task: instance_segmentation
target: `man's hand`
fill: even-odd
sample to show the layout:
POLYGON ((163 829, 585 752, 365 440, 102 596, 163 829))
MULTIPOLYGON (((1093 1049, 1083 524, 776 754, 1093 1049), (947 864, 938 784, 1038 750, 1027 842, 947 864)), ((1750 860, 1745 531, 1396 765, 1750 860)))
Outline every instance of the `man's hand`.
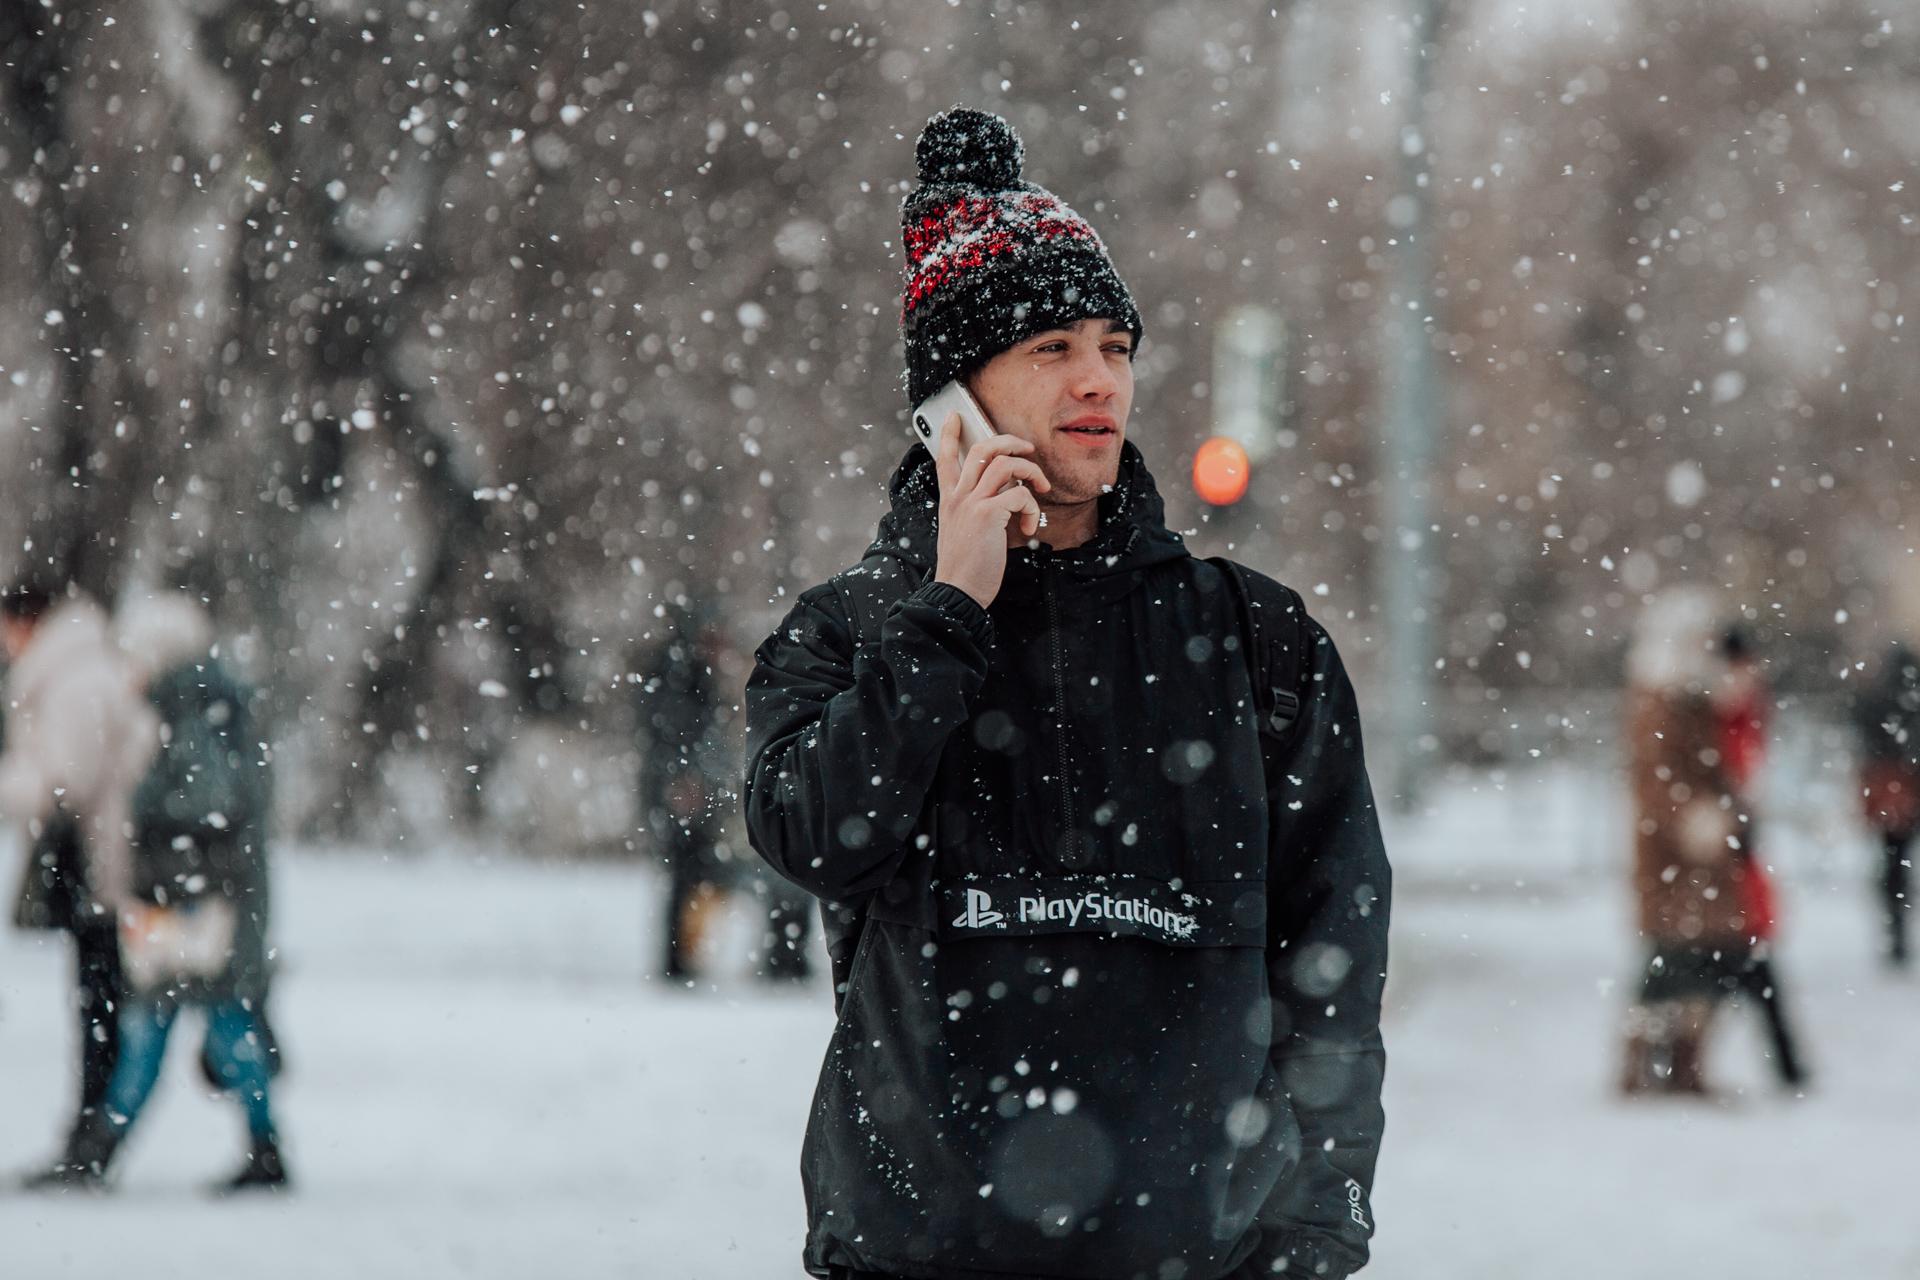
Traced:
POLYGON ((1011 435, 997 434, 962 453, 960 416, 953 414, 941 425, 936 456, 940 498, 935 580, 959 587, 985 608, 995 598, 1003 582, 1010 533, 1016 516, 1022 540, 1035 537, 1041 524, 1041 513, 1035 494, 1050 491, 1051 485, 1037 463, 1022 455, 1033 453, 1032 443, 1011 435))

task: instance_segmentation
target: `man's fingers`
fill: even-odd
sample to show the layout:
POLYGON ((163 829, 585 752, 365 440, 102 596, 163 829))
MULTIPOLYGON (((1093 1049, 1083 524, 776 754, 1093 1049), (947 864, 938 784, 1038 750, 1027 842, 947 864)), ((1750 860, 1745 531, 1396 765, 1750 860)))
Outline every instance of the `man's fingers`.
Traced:
POLYGON ((994 459, 985 469, 979 481, 979 487, 989 493, 998 494, 1016 481, 1023 482, 1040 493, 1049 491, 1052 485, 1038 464, 1029 459, 1002 455, 994 459))
POLYGON ((1031 490, 1017 486, 984 500, 986 506, 1005 513, 1008 518, 1019 518, 1023 529, 1030 538, 1037 531, 1041 514, 1037 500, 1031 490))
POLYGON ((950 493, 955 489, 961 469, 961 417, 956 413, 951 413, 940 426, 936 438, 936 469, 939 486, 943 493, 950 493))
POLYGON ((1023 489, 1019 491, 1026 499, 1017 513, 1023 535, 1030 540, 1036 535, 1041 525, 1042 516, 1037 500, 1031 491, 1023 489))
POLYGON ((996 458, 1009 455, 1031 453, 1034 448, 1033 443, 1017 437, 1001 433, 979 442, 967 450, 960 474, 960 487, 962 491, 970 490, 978 485, 982 471, 996 458))
POLYGON ((1028 510, 1023 510, 1017 515, 1023 536, 1029 540, 1035 537, 1041 525, 1042 517, 1037 502, 1028 510))

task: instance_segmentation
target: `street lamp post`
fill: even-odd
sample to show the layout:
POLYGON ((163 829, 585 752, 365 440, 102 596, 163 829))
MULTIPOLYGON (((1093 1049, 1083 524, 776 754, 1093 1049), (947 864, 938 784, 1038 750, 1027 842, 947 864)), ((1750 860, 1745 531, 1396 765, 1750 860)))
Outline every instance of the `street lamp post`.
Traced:
POLYGON ((1424 766, 1436 747, 1431 703, 1434 559, 1430 514, 1431 477, 1443 407, 1429 336, 1433 258, 1429 149, 1426 108, 1441 0, 1408 0, 1409 71, 1405 114, 1398 145, 1400 189, 1386 207, 1394 253, 1385 330, 1390 357, 1382 451, 1384 485, 1382 557, 1388 693, 1384 719, 1389 802, 1407 812, 1416 804, 1424 766))

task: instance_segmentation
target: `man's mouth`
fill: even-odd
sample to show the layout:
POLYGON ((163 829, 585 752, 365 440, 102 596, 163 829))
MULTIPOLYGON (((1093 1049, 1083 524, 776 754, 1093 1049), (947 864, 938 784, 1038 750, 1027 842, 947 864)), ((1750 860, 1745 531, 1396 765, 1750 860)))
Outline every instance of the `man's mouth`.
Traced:
POLYGON ((1062 432, 1087 442, 1093 442, 1116 434, 1116 428, 1110 421, 1102 419, 1092 419, 1084 421, 1067 424, 1058 429, 1062 432))

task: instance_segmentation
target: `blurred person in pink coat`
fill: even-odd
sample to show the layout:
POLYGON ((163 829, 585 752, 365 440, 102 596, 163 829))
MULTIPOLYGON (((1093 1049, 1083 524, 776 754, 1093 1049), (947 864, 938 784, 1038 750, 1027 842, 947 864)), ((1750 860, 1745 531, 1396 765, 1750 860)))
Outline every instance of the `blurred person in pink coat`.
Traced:
POLYGON ((13 920, 21 928, 63 930, 74 937, 81 1075, 75 1122, 101 1106, 118 1058, 116 1011, 124 992, 117 937, 118 917, 130 903, 132 877, 130 835, 132 793, 157 746, 158 723, 112 635, 107 614, 99 605, 76 591, 31 582, 12 586, 0 598, 0 637, 7 655, 5 751, 0 757, 0 819, 22 828, 29 853, 17 896, 13 920))

